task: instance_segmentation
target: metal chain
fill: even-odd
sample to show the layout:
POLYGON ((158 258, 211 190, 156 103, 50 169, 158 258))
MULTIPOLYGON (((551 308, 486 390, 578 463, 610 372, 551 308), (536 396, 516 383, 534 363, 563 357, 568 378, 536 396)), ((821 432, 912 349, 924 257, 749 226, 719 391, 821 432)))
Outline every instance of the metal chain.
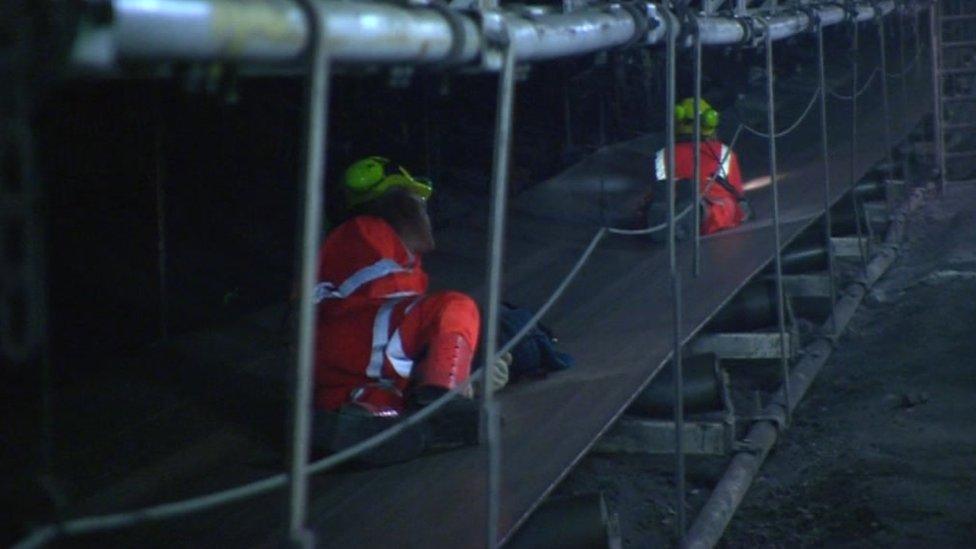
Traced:
MULTIPOLYGON (((776 133, 774 137, 778 138, 783 137, 795 131, 806 118, 812 110, 822 89, 818 87, 816 91, 813 94, 807 106, 804 111, 796 121, 789 127, 785 130, 776 133)), ((753 134, 760 137, 769 139, 770 134, 762 132, 742 123, 740 127, 753 134)))
POLYGON ((874 79, 879 75, 879 69, 875 68, 870 75, 861 89, 857 91, 854 95, 844 95, 833 91, 829 91, 829 94, 834 97, 841 100, 850 101, 863 95, 870 87, 874 79))

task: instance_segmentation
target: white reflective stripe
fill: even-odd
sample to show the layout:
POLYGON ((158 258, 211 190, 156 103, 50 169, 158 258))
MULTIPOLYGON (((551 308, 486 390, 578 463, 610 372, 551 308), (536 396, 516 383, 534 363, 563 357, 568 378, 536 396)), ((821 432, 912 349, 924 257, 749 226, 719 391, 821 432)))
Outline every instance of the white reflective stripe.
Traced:
POLYGON ((406 355, 403 349, 401 336, 398 328, 394 333, 386 349, 386 356, 394 370, 403 378, 409 378, 411 374, 414 363, 412 359, 406 355))
POLYGON ((667 180, 667 173, 665 159, 665 149, 662 149, 657 152, 655 160, 655 171, 657 180, 662 181, 667 180))
POLYGON ((732 153, 724 143, 721 147, 720 158, 722 161, 716 172, 716 176, 719 176, 728 179, 731 167, 732 153))
POLYGON ((391 316, 394 308, 403 298, 397 298, 388 300, 381 305, 374 319, 370 359, 365 373, 368 377, 376 379, 381 379, 382 375, 383 359, 385 350, 389 341, 390 325, 391 316))
MULTIPOLYGON (((386 348, 386 357, 390 362, 394 370, 403 378, 409 378, 415 362, 404 352, 400 330, 398 327, 395 331, 386 348)), ((421 301, 422 297, 417 297, 406 307, 404 315, 409 314, 414 307, 421 301)))
POLYGON ((317 302, 327 299, 342 299, 348 297, 365 284, 395 273, 409 272, 411 269, 402 266, 392 259, 384 258, 354 273, 349 277, 338 287, 330 282, 322 282, 315 287, 315 298, 317 302))

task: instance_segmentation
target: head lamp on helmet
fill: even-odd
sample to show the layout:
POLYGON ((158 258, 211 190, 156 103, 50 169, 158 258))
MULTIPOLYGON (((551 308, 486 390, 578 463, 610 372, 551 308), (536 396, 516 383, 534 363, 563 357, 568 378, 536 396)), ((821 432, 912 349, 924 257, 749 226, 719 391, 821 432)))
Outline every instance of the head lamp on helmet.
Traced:
POLYGON ((348 167, 344 176, 344 183, 347 207, 355 207, 378 198, 392 189, 401 188, 424 200, 428 199, 432 193, 432 185, 430 181, 422 178, 415 178, 403 167, 383 157, 373 156, 356 161, 348 167))
MULTIPOLYGON (((681 134, 691 134, 694 132, 695 102, 694 98, 686 98, 677 104, 675 108, 675 117, 677 128, 677 132, 681 134)), ((699 102, 699 112, 702 133, 707 136, 714 134, 720 122, 720 114, 707 102, 703 98, 699 102)))

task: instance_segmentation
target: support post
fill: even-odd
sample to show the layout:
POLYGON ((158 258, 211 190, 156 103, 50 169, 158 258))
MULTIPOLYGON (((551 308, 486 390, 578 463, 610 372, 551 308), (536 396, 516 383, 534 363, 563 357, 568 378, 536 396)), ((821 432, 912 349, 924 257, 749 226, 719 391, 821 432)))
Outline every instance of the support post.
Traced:
POLYGON ((324 183, 328 112, 330 62, 322 25, 322 15, 319 4, 313 0, 303 0, 301 4, 309 25, 309 49, 306 54, 309 67, 306 95, 304 169, 301 219, 298 238, 298 272, 300 277, 295 382, 293 401, 292 441, 289 487, 289 542, 298 547, 312 547, 313 535, 305 527, 307 515, 307 466, 310 445, 314 340, 314 293, 318 264, 317 259, 325 196, 323 189, 324 183))
POLYGON ((674 14, 663 9, 667 24, 666 109, 666 133, 667 190, 668 212, 668 249, 672 296, 672 361, 674 372, 675 466, 676 515, 675 530, 679 544, 683 541, 686 527, 685 488, 685 463, 684 454, 681 450, 684 446, 683 438, 684 432, 684 398, 681 340, 682 310, 681 293, 681 282, 677 259, 675 223, 675 115, 677 35, 681 28, 674 14))
POLYGON ((693 185, 694 189, 693 210, 694 240, 693 257, 693 276, 698 277, 701 273, 701 190, 700 186, 701 170, 701 124, 700 115, 702 64, 702 47, 698 22, 696 16, 690 15, 693 26, 694 53, 694 160, 693 185))
POLYGON ((941 65, 940 36, 941 32, 941 25, 939 15, 939 1, 934 1, 930 6, 929 12, 930 34, 930 54, 933 103, 933 126, 935 153, 938 172, 938 189, 940 194, 944 194, 946 177, 945 175, 946 169, 943 127, 941 65))
POLYGON ((501 298, 506 212, 511 145, 513 125, 513 108, 515 89, 516 50, 512 45, 502 14, 497 11, 484 12, 485 36, 502 57, 498 83, 489 221, 488 287, 483 366, 486 378, 483 394, 483 422, 487 448, 488 483, 487 514, 487 546, 492 549, 499 546, 501 450, 499 409, 493 388, 487 379, 496 359, 501 298))
MULTIPOLYGON (((158 104, 154 140, 154 168, 157 250, 158 302, 159 309, 158 324, 158 337, 162 340, 168 339, 168 299, 167 276, 167 233, 165 189, 165 163, 164 130, 165 118, 161 112, 163 105, 158 104)), ((158 94, 157 101, 162 102, 162 95, 158 94)))
POLYGON ((883 11, 876 5, 876 15, 880 61, 882 105, 884 121, 883 130, 886 164, 884 185, 886 202, 889 210, 892 206, 890 184, 893 174, 893 164, 891 134, 891 115, 888 91, 887 53, 886 28, 883 11))
MULTIPOLYGON (((852 110, 851 121, 850 160, 849 167, 852 208, 854 213, 855 228, 859 243, 865 242, 862 229, 860 204, 857 194, 854 190, 857 182, 856 168, 857 152, 857 138, 858 110, 857 106, 858 90, 859 50, 859 29, 856 11, 856 4, 849 3, 849 17, 852 29, 851 54, 851 69, 852 73, 851 96, 851 106, 852 110)), ((862 268, 866 268, 870 252, 869 245, 859 248, 861 258, 862 268)))
POLYGON ((773 196, 774 235, 775 243, 775 269, 777 301, 777 316, 781 351, 780 362, 783 378, 783 388, 787 404, 786 411, 786 418, 789 423, 791 413, 789 404, 791 403, 789 364, 785 315, 785 296, 782 277, 782 244, 777 162, 777 142, 776 131, 773 50, 773 41, 768 22, 760 20, 765 28, 767 113, 769 137, 768 146, 771 185, 773 196))
MULTIPOLYGON (((827 108, 827 86, 825 72, 824 36, 822 23, 818 22, 817 27, 818 67, 818 75, 820 91, 821 144, 824 173, 823 186, 824 216, 824 235, 827 252, 831 308, 832 313, 837 301, 836 276, 836 260, 831 242, 833 236, 832 229, 830 166, 830 153, 827 108)), ((830 328, 832 336, 837 334, 836 322, 832 314, 830 328)))
POLYGON ((899 70, 901 74, 901 86, 902 106, 900 119, 902 123, 901 129, 903 134, 908 128, 905 127, 907 120, 906 114, 909 108, 908 87, 908 72, 906 68, 907 63, 906 52, 907 47, 906 18, 905 16, 908 8, 907 2, 899 13, 898 23, 899 33, 899 70))

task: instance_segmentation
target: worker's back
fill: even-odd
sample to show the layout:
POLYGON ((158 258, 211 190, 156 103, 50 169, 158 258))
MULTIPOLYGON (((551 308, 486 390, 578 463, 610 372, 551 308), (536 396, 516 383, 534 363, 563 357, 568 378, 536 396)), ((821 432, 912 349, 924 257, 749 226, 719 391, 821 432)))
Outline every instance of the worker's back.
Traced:
MULTIPOLYGON (((740 168, 736 154, 719 140, 712 139, 701 143, 700 154, 699 187, 705 208, 702 218, 701 233, 708 234, 737 226, 747 217, 738 203, 744 199, 740 168)), ((675 144, 675 180, 694 180, 694 142, 682 140, 675 144)), ((660 149, 655 156, 655 176, 658 181, 665 181, 668 175, 667 170, 666 149, 660 149)))

